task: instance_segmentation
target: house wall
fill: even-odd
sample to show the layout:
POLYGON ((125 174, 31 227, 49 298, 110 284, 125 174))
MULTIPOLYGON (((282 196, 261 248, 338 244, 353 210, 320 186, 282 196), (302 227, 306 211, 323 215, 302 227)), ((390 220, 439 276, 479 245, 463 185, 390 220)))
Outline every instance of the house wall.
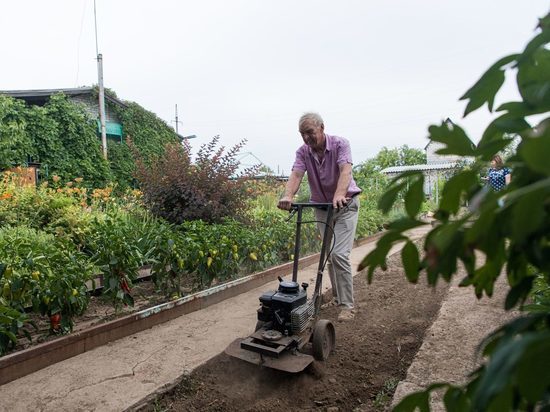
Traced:
MULTIPOLYGON (((75 103, 79 103, 83 104, 86 110, 90 115, 92 119, 99 119, 99 104, 98 99, 94 98, 92 95, 88 94, 89 95, 83 95, 69 96, 68 99, 75 103)), ((121 123, 120 119, 108 104, 106 104, 105 109, 106 121, 118 123, 121 123)))
POLYGON ((435 153, 436 151, 445 147, 445 145, 439 142, 435 142, 431 141, 425 148, 427 160, 427 164, 433 164, 453 162, 457 162, 463 160, 463 157, 459 156, 443 155, 435 153))

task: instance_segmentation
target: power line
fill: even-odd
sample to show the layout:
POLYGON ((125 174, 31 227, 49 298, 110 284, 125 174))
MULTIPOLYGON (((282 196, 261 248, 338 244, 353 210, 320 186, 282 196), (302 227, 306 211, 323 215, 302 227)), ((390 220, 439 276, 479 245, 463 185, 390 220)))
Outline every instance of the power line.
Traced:
POLYGON ((81 39, 82 35, 84 21, 86 9, 86 1, 88 0, 83 0, 83 6, 81 20, 80 29, 77 44, 77 66, 75 83, 75 87, 79 87, 78 86, 79 68, 80 54, 81 39))
POLYGON ((94 15, 95 33, 96 52, 96 55, 99 55, 98 43, 97 32, 97 20, 96 5, 96 1, 94 0, 94 15))

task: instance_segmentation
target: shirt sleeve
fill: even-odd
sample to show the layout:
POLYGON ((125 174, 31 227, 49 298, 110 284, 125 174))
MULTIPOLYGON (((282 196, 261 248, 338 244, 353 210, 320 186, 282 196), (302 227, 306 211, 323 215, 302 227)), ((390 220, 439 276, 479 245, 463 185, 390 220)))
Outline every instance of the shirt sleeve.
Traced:
POLYGON ((503 171, 503 176, 505 176, 511 174, 511 170, 508 168, 504 168, 503 171))
POLYGON ((295 156, 295 160, 293 165, 292 170, 306 171, 306 165, 304 157, 303 148, 304 147, 300 147, 296 152, 295 156))
POLYGON ((352 160, 351 149, 348 139, 342 138, 338 146, 337 164, 339 165, 346 164, 353 164, 352 160))

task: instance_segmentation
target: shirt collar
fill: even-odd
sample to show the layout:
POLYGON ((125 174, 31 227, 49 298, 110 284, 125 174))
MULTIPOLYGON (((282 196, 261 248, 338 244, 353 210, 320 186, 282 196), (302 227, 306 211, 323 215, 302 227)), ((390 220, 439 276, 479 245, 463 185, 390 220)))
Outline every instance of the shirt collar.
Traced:
MULTIPOLYGON (((333 148, 333 144, 332 140, 329 135, 328 136, 325 132, 325 144, 326 142, 325 148, 325 152, 327 151, 331 151, 333 148)), ((310 147, 306 145, 310 154, 313 155, 314 153, 311 147, 310 147)))

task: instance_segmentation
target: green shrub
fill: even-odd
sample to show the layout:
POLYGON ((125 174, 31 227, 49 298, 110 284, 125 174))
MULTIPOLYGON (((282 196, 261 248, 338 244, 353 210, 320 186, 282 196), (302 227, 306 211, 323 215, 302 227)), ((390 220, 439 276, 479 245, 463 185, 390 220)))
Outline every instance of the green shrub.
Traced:
POLYGON ((144 203, 155 216, 161 217, 172 223, 177 224, 190 220, 203 220, 209 222, 219 222, 226 217, 236 217, 242 212, 246 205, 246 192, 244 182, 246 175, 238 179, 233 178, 239 165, 235 158, 244 143, 243 141, 224 153, 224 147, 216 149, 219 138, 215 137, 209 143, 202 146, 197 154, 196 161, 192 162, 190 149, 189 145, 173 144, 167 145, 164 155, 154 158, 150 163, 135 151, 137 166, 136 176, 143 192, 144 203))
POLYGON ((386 220, 383 214, 377 209, 370 209, 367 207, 363 207, 362 203, 359 210, 359 214, 357 228, 355 238, 358 239, 372 235, 382 230, 383 228, 383 224, 386 220))

